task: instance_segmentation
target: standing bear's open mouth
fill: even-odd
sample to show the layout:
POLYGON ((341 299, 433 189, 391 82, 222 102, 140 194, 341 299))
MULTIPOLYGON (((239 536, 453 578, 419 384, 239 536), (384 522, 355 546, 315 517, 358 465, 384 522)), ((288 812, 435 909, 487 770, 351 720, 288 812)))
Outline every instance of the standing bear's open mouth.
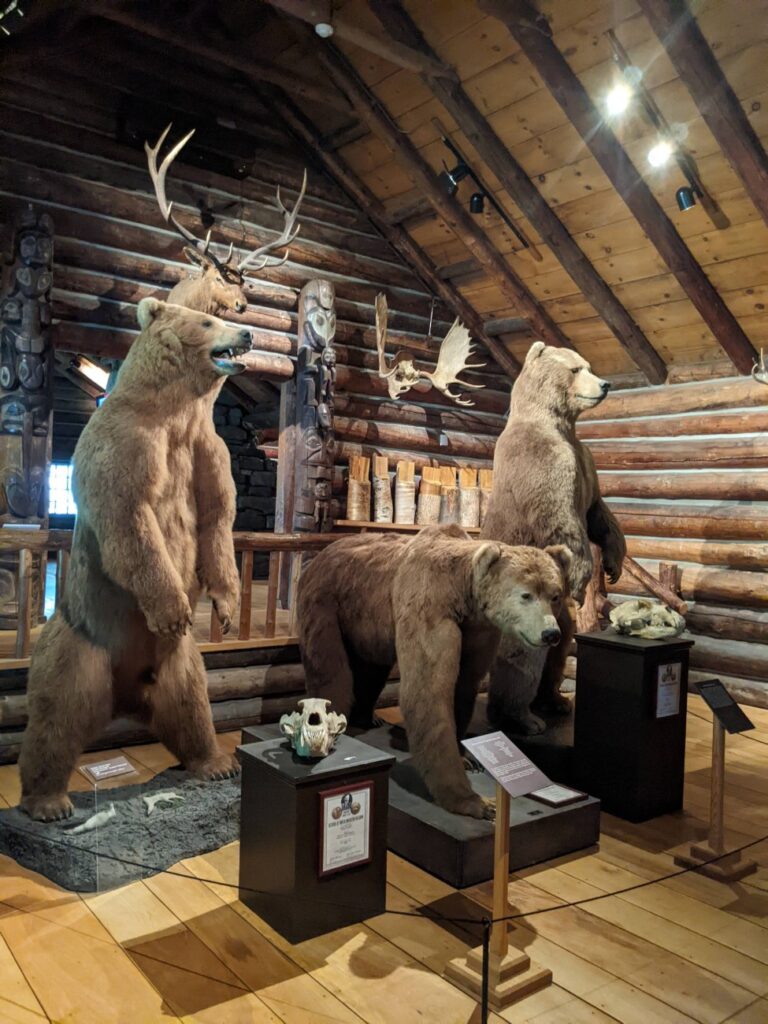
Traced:
POLYGON ((238 357, 250 351, 252 346, 250 333, 246 331, 248 339, 243 338, 235 344, 231 345, 222 344, 213 347, 210 353, 210 357, 219 375, 235 375, 243 372, 247 369, 244 364, 237 361, 238 357))

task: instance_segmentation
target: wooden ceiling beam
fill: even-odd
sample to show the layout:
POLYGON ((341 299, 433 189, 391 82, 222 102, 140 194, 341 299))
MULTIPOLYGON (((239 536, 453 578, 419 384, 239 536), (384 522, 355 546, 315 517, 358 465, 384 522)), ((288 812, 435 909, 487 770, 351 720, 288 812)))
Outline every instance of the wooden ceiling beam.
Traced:
POLYGON ((355 25, 341 14, 333 11, 330 0, 265 0, 273 7, 282 12, 314 26, 320 23, 331 24, 335 38, 346 41, 380 57, 401 68, 432 77, 455 77, 455 72, 437 58, 380 34, 374 35, 355 25))
POLYGON ((444 192, 433 169, 423 158, 409 138, 392 120, 382 104, 370 91, 346 58, 333 44, 327 43, 315 49, 319 61, 330 77, 347 96, 369 127, 387 146, 431 203, 436 212, 454 232, 483 267, 490 280, 500 288, 516 312, 528 319, 540 338, 550 345, 573 348, 572 343, 535 298, 461 203, 444 192))
POLYGON ((526 0, 478 0, 479 7, 486 13, 499 19, 507 28, 583 139, 597 161, 734 365, 742 373, 749 373, 756 358, 755 349, 692 254, 580 81, 554 43, 549 22, 526 0))
POLYGON ((747 193, 764 220, 768 225, 768 157, 741 104, 723 74, 716 58, 684 0, 638 0, 640 7, 667 53, 681 80, 685 85, 726 158, 742 182, 747 193))
MULTIPOLYGON (((620 343, 651 383, 662 383, 666 376, 666 365, 629 313, 600 276, 554 212, 466 92, 460 82, 422 77, 435 96, 455 120, 458 126, 522 212, 549 246, 561 265, 614 334, 620 343)), ((369 5, 389 34, 415 49, 434 55, 419 29, 399 0, 369 0, 369 5)))
POLYGON ((444 300, 469 329, 474 339, 484 345, 504 372, 513 379, 520 370, 520 364, 504 346, 486 333, 482 318, 450 282, 441 280, 435 265, 404 229, 389 222, 384 205, 355 174, 338 154, 321 149, 319 145, 320 135, 316 128, 288 97, 276 93, 272 101, 276 112, 284 123, 324 167, 331 176, 367 214, 383 236, 410 266, 429 289, 444 300))
POLYGON ((192 54, 200 60, 216 68, 226 67, 242 74, 251 81, 260 81, 279 86, 290 94, 302 99, 349 112, 350 104, 337 91, 305 78, 294 71, 271 64, 260 57, 242 50, 230 42, 220 45, 208 42, 201 38, 180 34, 172 23, 163 23, 149 19, 131 9, 102 2, 93 13, 102 18, 192 54))

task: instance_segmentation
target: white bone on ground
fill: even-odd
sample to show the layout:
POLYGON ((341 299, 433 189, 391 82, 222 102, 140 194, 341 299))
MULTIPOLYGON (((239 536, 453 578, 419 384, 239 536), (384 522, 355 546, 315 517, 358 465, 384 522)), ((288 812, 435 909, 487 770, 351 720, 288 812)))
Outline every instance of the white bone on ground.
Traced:
POLYGON ((70 834, 75 834, 96 829, 106 825, 110 820, 116 816, 116 811, 114 803, 110 803, 109 808, 93 815, 80 825, 70 830, 70 834))
POLYGON ((185 797, 172 791, 162 791, 155 794, 146 795, 142 798, 147 806, 147 816, 151 815, 157 804, 162 802, 171 801, 183 801, 185 797))

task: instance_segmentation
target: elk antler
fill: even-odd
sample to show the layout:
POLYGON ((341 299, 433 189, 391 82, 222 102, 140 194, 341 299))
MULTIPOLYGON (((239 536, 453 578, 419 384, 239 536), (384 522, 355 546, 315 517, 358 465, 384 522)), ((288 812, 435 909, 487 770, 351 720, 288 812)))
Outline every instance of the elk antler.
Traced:
POLYGON ((195 128, 189 132, 167 153, 158 170, 157 159, 160 151, 172 127, 172 123, 168 123, 153 149, 145 140, 145 148, 149 171, 161 213, 166 222, 174 227, 183 239, 191 244, 194 249, 202 255, 206 256, 218 265, 223 265, 213 254, 208 252, 211 231, 207 233, 205 240, 199 239, 176 220, 172 213, 173 203, 168 203, 165 192, 165 185, 168 169, 178 154, 194 134, 195 128))
POLYGON ((264 244, 244 258, 238 265, 237 269, 242 274, 246 269, 257 270, 282 265, 288 259, 288 251, 281 259, 268 255, 273 251, 289 244, 297 237, 301 226, 295 224, 297 215, 305 194, 307 185, 307 172, 305 168, 302 186, 293 209, 289 211, 282 201, 280 194, 280 187, 278 186, 276 196, 277 207, 283 214, 285 222, 283 230, 279 238, 264 244), (253 268, 252 263, 261 256, 261 263, 253 268))
POLYGON ((378 368, 379 376, 385 379, 390 377, 397 371, 397 364, 388 368, 385 354, 387 335, 388 305, 385 293, 378 293, 375 300, 376 337, 378 354, 378 368))
POLYGON ((441 345, 434 374, 419 370, 420 376, 429 380, 432 386, 460 405, 473 406, 474 402, 463 396, 452 393, 450 389, 452 384, 459 384, 464 388, 479 389, 485 386, 481 384, 469 384, 458 379, 458 374, 464 370, 481 368, 487 364, 472 364, 467 361, 473 353, 469 332, 457 317, 441 345))
POLYGON ((755 363, 752 369, 752 377, 759 383, 768 384, 768 365, 765 360, 765 356, 762 347, 760 353, 760 361, 755 363))

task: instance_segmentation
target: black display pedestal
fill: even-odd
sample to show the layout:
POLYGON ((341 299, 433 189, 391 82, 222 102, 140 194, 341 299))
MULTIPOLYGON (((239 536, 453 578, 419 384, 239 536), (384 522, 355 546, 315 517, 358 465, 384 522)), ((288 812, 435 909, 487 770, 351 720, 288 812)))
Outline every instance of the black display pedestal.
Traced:
POLYGON ((629 821, 639 822, 683 808, 683 795, 689 651, 694 642, 686 639, 650 640, 604 632, 577 635, 577 675, 574 738, 577 786, 601 799, 603 810, 629 821))
POLYGON ((388 802, 388 774, 394 759, 350 737, 340 736, 332 753, 322 760, 310 761, 298 758, 284 738, 245 744, 239 748, 243 768, 240 861, 240 899, 293 944, 384 912, 386 893, 386 846, 388 802), (321 876, 321 842, 324 830, 321 820, 321 794, 331 791, 364 789, 370 783, 370 861, 321 876))

